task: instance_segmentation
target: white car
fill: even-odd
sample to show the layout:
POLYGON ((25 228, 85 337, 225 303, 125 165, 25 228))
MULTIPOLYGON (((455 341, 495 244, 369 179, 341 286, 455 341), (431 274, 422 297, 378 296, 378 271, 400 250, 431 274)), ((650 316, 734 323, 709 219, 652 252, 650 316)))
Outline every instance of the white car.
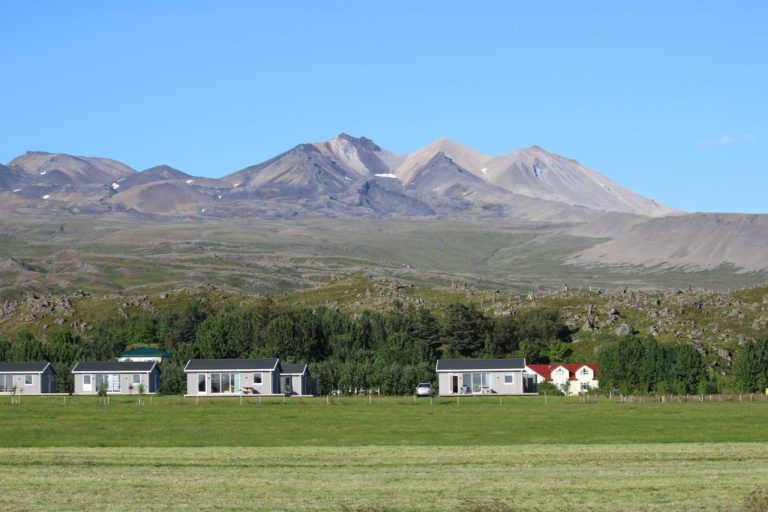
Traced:
POLYGON ((432 395, 431 383, 427 382, 422 382, 417 385, 415 392, 416 396, 421 397, 428 397, 432 395))

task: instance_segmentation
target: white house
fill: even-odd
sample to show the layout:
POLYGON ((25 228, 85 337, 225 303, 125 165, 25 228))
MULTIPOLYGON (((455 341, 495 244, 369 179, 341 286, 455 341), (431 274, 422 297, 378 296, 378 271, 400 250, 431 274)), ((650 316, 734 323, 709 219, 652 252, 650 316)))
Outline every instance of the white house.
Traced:
POLYGON ((583 364, 530 364, 526 366, 526 372, 535 376, 537 384, 546 381, 550 382, 567 395, 577 395, 599 387, 599 382, 597 378, 597 374, 598 366, 591 363, 583 364))

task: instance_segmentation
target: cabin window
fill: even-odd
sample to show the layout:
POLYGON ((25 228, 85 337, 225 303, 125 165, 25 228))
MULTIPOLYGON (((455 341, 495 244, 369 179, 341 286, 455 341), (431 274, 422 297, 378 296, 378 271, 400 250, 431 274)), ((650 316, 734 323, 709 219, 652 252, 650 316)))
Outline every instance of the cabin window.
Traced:
POLYGON ((587 383, 581 383, 580 390, 582 392, 588 392, 590 389, 589 384, 587 383))
POLYGON ((83 384, 86 385, 91 385, 91 375, 83 375, 83 384))
POLYGON ((254 373, 253 376, 253 383, 256 384, 262 384, 262 373, 254 373))
POLYGON ((132 377, 132 384, 137 385, 141 383, 141 379, 140 374, 133 374, 132 377))
POLYGON ((32 385, 33 381, 33 377, 31 374, 27 374, 26 376, 25 374, 25 385, 32 385))
POLYGON ((504 376, 504 384, 506 385, 510 385, 514 383, 514 375, 511 373, 505 373, 504 376))
POLYGON ((580 370, 580 374, 585 376, 589 375, 589 371, 588 368, 585 367, 580 370))
POLYGON ((198 374, 198 392, 201 393, 205 393, 206 391, 206 375, 204 374, 198 374))

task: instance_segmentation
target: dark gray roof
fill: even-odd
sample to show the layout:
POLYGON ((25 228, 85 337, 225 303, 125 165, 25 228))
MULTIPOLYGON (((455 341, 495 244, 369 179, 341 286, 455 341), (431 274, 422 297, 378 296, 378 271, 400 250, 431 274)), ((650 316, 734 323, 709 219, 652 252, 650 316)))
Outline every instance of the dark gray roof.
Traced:
POLYGON ((271 371, 278 367, 279 362, 277 358, 270 358, 266 359, 189 359, 184 371, 271 371))
POLYGON ((436 371, 462 371, 479 370, 483 371, 498 370, 521 370, 525 368, 525 359, 521 358, 512 358, 508 359, 467 359, 463 360, 453 359, 438 359, 436 371))
POLYGON ((303 374, 307 368, 307 364, 299 364, 281 363, 282 372, 280 373, 287 374, 303 374))
MULTIPOLYGON (((42 373, 50 363, 48 362, 0 362, 0 373, 42 373)), ((53 370, 52 366, 50 370, 53 370)))
POLYGON ((73 373, 82 372, 93 372, 97 373, 101 372, 120 373, 143 373, 152 371, 153 367, 157 366, 157 363, 153 361, 137 362, 112 362, 78 362, 72 370, 73 373))

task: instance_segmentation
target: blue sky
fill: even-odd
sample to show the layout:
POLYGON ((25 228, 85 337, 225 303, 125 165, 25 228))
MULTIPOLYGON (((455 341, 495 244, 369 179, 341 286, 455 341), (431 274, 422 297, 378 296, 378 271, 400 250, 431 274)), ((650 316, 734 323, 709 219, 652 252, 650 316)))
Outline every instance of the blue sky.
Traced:
POLYGON ((325 140, 343 131, 358 136, 365 135, 391 151, 410 152, 444 135, 488 154, 501 154, 534 144, 579 161, 634 190, 680 209, 768 213, 768 2, 536 2, 276 2, 149 2, 45 2, 33 0, 1 4, 0 57, 0 161, 5 163, 29 149, 116 158, 140 170, 163 162, 196 175, 219 176, 261 161, 300 143, 325 140))

